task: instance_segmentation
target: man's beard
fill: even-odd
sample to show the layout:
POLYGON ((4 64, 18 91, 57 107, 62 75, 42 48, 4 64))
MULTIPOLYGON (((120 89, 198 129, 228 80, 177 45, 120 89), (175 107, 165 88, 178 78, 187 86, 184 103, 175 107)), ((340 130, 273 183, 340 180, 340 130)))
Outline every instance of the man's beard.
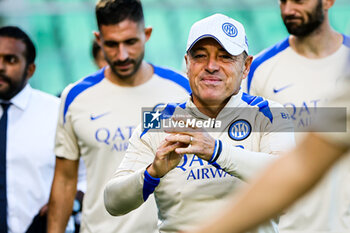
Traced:
MULTIPOLYGON (((0 78, 4 80, 4 81, 8 83, 8 89, 3 91, 0 91, 0 99, 7 100, 9 100, 19 93, 27 83, 26 78, 26 73, 28 72, 24 72, 24 73, 21 80, 18 82, 13 82, 13 80, 4 74, 2 73, 0 73, 0 78)), ((27 69, 26 67, 25 71, 27 69)))
POLYGON ((322 9, 322 2, 323 1, 319 0, 317 5, 315 9, 311 13, 307 13, 308 18, 309 22, 305 23, 303 18, 291 16, 286 16, 283 20, 284 23, 289 33, 289 34, 301 37, 303 37, 307 36, 316 30, 323 23, 324 19, 324 15, 322 9), (302 20, 302 21, 301 25, 297 25, 293 22, 294 23, 288 23, 287 20, 289 19, 298 19, 302 20))
POLYGON ((133 76, 139 69, 142 63, 144 56, 144 51, 136 60, 134 59, 129 59, 129 58, 123 61, 119 61, 113 62, 106 58, 105 58, 111 69, 114 74, 119 78, 125 80, 133 76), (128 74, 123 74, 118 71, 115 67, 115 66, 127 64, 129 63, 133 64, 133 70, 128 74))

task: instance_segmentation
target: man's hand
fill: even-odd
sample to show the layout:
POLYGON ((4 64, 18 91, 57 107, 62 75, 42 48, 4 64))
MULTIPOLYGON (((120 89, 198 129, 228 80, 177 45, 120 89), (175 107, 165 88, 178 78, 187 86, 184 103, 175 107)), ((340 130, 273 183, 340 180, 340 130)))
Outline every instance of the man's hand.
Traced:
MULTIPOLYGON (((162 177, 177 166, 181 160, 184 154, 194 154, 204 160, 209 161, 211 159, 215 149, 215 139, 202 129, 191 127, 184 132, 184 128, 173 128, 166 131, 169 134, 161 144, 157 150, 155 158, 152 164, 147 168, 147 172, 153 177, 158 178, 162 177)), ((176 121, 183 120, 182 118, 175 118, 172 120, 176 121)))
POLYGON ((161 144, 157 150, 155 158, 153 162, 147 169, 148 173, 153 177, 158 178, 162 177, 177 166, 181 160, 183 154, 195 154, 202 159, 209 161, 213 154, 215 146, 215 139, 210 136, 207 132, 179 132, 169 134, 161 144))
POLYGON ((162 177, 178 165, 181 160, 182 156, 183 155, 175 152, 176 148, 181 148, 179 147, 187 146, 182 143, 178 142, 170 142, 166 140, 164 140, 158 148, 156 154, 155 158, 153 162, 147 169, 148 173, 153 177, 158 178, 162 177))
POLYGON ((178 154, 194 154, 198 156, 198 157, 207 161, 209 161, 211 158, 213 154, 215 146, 215 139, 208 134, 207 132, 204 131, 200 132, 184 132, 173 133, 167 136, 165 140, 170 143, 181 143, 188 146, 184 147, 179 147, 174 150, 178 154))

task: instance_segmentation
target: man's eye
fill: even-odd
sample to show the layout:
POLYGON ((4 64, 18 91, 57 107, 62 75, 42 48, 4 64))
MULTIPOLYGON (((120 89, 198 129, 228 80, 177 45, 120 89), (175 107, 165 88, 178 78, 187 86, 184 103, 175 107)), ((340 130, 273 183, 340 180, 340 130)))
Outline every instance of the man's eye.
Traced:
POLYGON ((203 54, 196 54, 192 57, 197 58, 203 58, 206 56, 203 54))
POLYGON ((12 55, 7 55, 9 56, 5 56, 5 61, 11 64, 13 64, 17 62, 18 61, 17 57, 16 57, 12 55))
POLYGON ((232 57, 228 55, 222 55, 221 57, 225 59, 232 59, 232 57))
POLYGON ((224 61, 231 61, 229 62, 234 61, 235 61, 235 57, 234 57, 230 55, 221 55, 218 57, 224 61))
MULTIPOLYGON (((294 2, 296 4, 304 4, 305 2, 305 0, 295 0, 291 1, 294 2)), ((285 3, 288 1, 286 0, 282 1, 284 0, 280 0, 281 3, 285 3)))
POLYGON ((116 42, 108 41, 103 44, 107 47, 113 48, 111 47, 117 47, 118 45, 118 43, 116 42))
POLYGON ((136 39, 133 39, 125 41, 125 44, 129 45, 133 45, 138 41, 136 39))

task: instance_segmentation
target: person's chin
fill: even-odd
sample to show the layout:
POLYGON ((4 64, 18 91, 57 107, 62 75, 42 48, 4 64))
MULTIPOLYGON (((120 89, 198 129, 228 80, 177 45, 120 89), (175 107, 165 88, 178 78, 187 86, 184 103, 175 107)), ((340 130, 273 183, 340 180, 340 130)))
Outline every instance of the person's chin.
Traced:
POLYGON ((4 95, 9 92, 10 86, 9 87, 8 83, 0 83, 0 94, 3 95, 4 95))
POLYGON ((119 77, 123 79, 127 79, 131 77, 133 72, 134 71, 130 69, 122 70, 118 69, 117 68, 116 73, 119 77))
POLYGON ((8 90, 2 90, 0 86, 0 99, 7 100, 8 100, 12 98, 12 96, 8 90))
POLYGON ((220 99, 220 95, 216 94, 218 93, 214 93, 210 92, 212 93, 206 93, 202 95, 202 98, 203 102, 209 103, 218 102, 220 99))

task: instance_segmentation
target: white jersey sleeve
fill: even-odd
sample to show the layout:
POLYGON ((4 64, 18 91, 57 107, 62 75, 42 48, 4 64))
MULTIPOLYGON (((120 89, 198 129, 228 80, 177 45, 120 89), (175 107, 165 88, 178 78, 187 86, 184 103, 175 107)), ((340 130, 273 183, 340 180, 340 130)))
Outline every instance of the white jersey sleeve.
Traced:
POLYGON ((61 98, 61 102, 59 114, 59 118, 57 126, 55 141, 55 152, 56 156, 61 157, 72 160, 79 160, 79 149, 78 140, 76 136, 72 125, 70 112, 65 109, 65 104, 67 96, 69 92, 73 85, 69 85, 62 93, 61 98))
POLYGON ((336 107, 345 108, 344 114, 330 113, 327 119, 320 120, 319 124, 322 124, 324 122, 329 122, 337 129, 341 129, 344 125, 344 132, 323 133, 319 133, 320 136, 325 137, 325 139, 330 141, 341 146, 346 146, 344 147, 350 148, 350 75, 348 75, 341 83, 339 86, 338 92, 332 95, 330 100, 329 106, 336 107))
POLYGON ((150 147, 148 133, 141 138, 140 139, 141 131, 141 125, 139 125, 130 139, 128 148, 125 157, 111 180, 107 183, 104 194, 105 207, 110 214, 116 216, 123 215, 137 208, 146 201, 147 197, 144 197, 143 193, 145 176, 144 174, 147 166, 153 162, 155 151, 150 147))

